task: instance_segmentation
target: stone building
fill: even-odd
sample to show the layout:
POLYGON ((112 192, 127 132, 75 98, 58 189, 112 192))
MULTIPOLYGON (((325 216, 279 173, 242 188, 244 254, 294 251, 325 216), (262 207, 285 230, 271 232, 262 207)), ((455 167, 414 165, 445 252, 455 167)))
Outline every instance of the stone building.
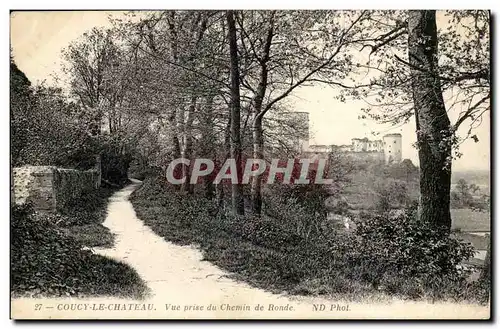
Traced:
POLYGON ((384 148, 383 141, 381 140, 370 140, 367 138, 353 138, 352 141, 352 151, 355 152, 383 152, 384 148))
POLYGON ((402 158, 402 135, 398 133, 388 134, 383 136, 383 140, 385 161, 386 164, 397 163, 401 162, 402 158))
POLYGON ((382 140, 371 140, 367 138, 353 138, 351 145, 310 145, 308 150, 304 153, 308 156, 327 155, 328 153, 336 151, 345 153, 356 159, 370 159, 374 161, 382 161, 388 164, 401 162, 402 158, 402 134, 386 134, 382 140))

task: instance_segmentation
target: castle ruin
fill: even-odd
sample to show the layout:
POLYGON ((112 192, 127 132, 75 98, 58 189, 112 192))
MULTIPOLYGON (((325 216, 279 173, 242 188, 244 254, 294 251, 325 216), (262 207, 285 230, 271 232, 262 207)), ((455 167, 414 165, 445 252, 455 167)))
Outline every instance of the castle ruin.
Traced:
POLYGON ((301 134, 294 136, 293 145, 295 145, 298 152, 310 157, 325 157, 332 152, 340 152, 348 154, 354 158, 359 159, 371 159, 389 164, 394 163, 400 163, 402 160, 402 135, 398 133, 385 134, 381 139, 375 140, 371 140, 367 138, 351 138, 351 144, 339 145, 332 144, 328 145, 313 144, 309 144, 309 112, 287 112, 280 115, 285 116, 292 122, 300 122, 305 124, 301 129, 301 134))
POLYGON ((325 155, 334 151, 346 153, 356 158, 361 159, 371 158, 372 160, 383 161, 387 164, 402 162, 402 134, 397 133, 383 135, 382 140, 371 140, 367 138, 353 138, 350 145, 310 145, 306 153, 310 155, 325 155))

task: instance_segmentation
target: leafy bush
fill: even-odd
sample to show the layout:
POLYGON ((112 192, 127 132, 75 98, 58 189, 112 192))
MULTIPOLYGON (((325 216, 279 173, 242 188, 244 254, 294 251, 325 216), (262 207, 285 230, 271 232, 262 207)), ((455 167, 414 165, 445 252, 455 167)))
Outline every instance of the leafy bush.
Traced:
POLYGON ((163 172, 161 168, 148 165, 145 160, 141 161, 137 158, 130 162, 128 173, 128 177, 137 179, 142 181, 146 179, 146 177, 152 177, 161 175, 163 172))
POLYGON ((264 212, 271 218, 283 229, 287 229, 307 240, 312 236, 318 235, 322 224, 326 220, 328 212, 324 202, 328 197, 328 193, 324 187, 320 185, 275 185, 265 192, 263 197, 264 207, 264 212))
POLYGON ((387 211, 391 209, 399 209, 403 207, 408 207, 412 202, 417 201, 414 199, 412 200, 409 194, 408 188, 408 184, 404 181, 398 179, 386 178, 377 180, 375 184, 375 190, 377 195, 377 199, 375 207, 377 211, 387 211))
POLYGON ((64 229, 64 233, 74 238, 86 247, 112 247, 114 240, 114 236, 107 227, 105 227, 101 224, 105 221, 107 214, 107 204, 108 198, 117 190, 114 188, 110 188, 102 185, 99 190, 82 194, 79 199, 74 199, 58 212, 50 215, 50 219, 58 226, 64 229))
POLYGON ((84 126, 77 116, 78 107, 75 102, 68 101, 61 89, 43 85, 33 86, 22 71, 18 69, 15 63, 11 61, 11 70, 10 74, 11 88, 11 111, 10 115, 12 127, 12 166, 21 166, 26 164, 35 165, 51 165, 82 169, 90 169, 94 164, 96 140, 89 135, 84 126))
POLYGON ((174 190, 171 184, 170 185, 163 176, 158 175, 156 176, 151 176, 144 180, 140 188, 134 191, 131 196, 142 200, 153 200, 157 201, 160 200, 164 200, 164 195, 168 193, 173 193, 174 190))
POLYGON ((62 89, 43 85, 33 86, 22 71, 18 69, 15 63, 11 60, 11 70, 10 74, 11 88, 11 96, 12 148, 12 166, 33 165, 50 165, 66 168, 73 168, 81 170, 91 169, 96 165, 96 154, 102 154, 102 178, 114 184, 123 185, 127 180, 127 173, 131 158, 130 154, 126 151, 131 143, 118 133, 111 134, 105 133, 88 133, 95 127, 95 118, 78 104, 68 99, 62 89))
POLYGON ((474 255, 474 249, 470 243, 466 243, 440 231, 430 224, 417 219, 416 212, 413 208, 398 214, 385 213, 379 214, 362 214, 356 222, 355 237, 355 246, 349 256, 361 266, 368 273, 372 280, 379 280, 387 276, 419 279, 424 282, 434 278, 445 278, 458 281, 464 281, 469 273, 460 265, 474 255))
POLYGON ((140 298, 145 294, 147 288, 135 271, 125 264, 94 254, 89 250, 82 250, 82 245, 66 234, 64 230, 56 225, 57 217, 51 214, 33 212, 29 207, 13 206, 12 210, 11 225, 11 290, 14 295, 47 296, 100 295, 119 295, 140 298))
POLYGON ((52 215, 60 218, 59 225, 62 226, 68 226, 92 224, 97 223, 102 223, 106 216, 106 208, 108 199, 117 189, 101 186, 98 190, 94 190, 88 193, 84 193, 77 199, 70 200, 62 210, 61 208, 59 213, 52 215))

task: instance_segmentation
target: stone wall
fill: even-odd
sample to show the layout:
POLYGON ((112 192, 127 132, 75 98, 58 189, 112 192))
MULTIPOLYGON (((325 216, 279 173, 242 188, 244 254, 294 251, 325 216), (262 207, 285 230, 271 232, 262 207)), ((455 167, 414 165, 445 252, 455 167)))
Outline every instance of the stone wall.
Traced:
POLYGON ((50 166, 25 166, 13 169, 14 200, 16 204, 20 204, 31 203, 35 210, 51 212, 65 208, 69 204, 78 200, 84 193, 92 193, 100 187, 100 172, 96 169, 82 171, 70 169, 63 169, 50 166))
POLYGON ((345 154, 354 159, 360 161, 366 161, 383 162, 384 160, 384 152, 345 152, 345 154))

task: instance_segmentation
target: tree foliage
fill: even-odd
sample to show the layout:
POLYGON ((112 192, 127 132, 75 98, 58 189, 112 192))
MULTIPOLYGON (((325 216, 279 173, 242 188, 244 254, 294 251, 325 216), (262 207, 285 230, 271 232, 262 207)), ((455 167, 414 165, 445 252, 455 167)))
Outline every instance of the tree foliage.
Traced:
MULTIPOLYGON (((449 128, 454 135, 448 143, 454 147, 456 156, 461 156, 458 147, 467 137, 477 141, 474 131, 482 122, 485 114, 490 110, 490 12, 486 10, 437 11, 437 24, 438 52, 436 72, 432 73, 439 81, 448 112, 454 119, 449 128)), ((369 35, 358 43, 357 48, 361 53, 362 60, 356 62, 356 73, 346 80, 341 98, 352 97, 365 100, 367 105, 364 109, 368 117, 379 121, 399 125, 407 122, 414 116, 414 105, 411 92, 413 71, 422 72, 427 70, 419 65, 411 64, 408 51, 408 18, 410 11, 374 11, 369 13, 368 25, 371 27, 369 35)))
MULTIPOLYGON (((45 87, 36 91, 21 74, 14 73, 13 111, 14 157, 20 163, 61 161, 61 165, 88 166, 90 156, 106 154, 110 176, 125 178, 129 163, 133 160, 139 172, 151 167, 164 169, 173 158, 206 157, 222 164, 231 154, 231 144, 237 143, 242 156, 267 159, 277 154, 291 156, 299 154, 294 141, 304 137, 305 128, 291 114, 289 99, 302 87, 326 84, 341 90, 341 98, 352 97, 365 100, 369 105, 365 110, 370 118, 396 124, 408 121, 415 113, 415 96, 411 91, 417 76, 426 74, 440 92, 448 112, 453 111, 457 114, 452 122, 441 125, 434 137, 449 166, 452 157, 449 149, 456 148, 467 137, 477 139, 473 131, 489 108, 489 11, 458 11, 438 12, 436 33, 437 55, 431 70, 414 59, 408 51, 410 45, 408 11, 232 11, 234 26, 230 26, 226 11, 173 11, 132 12, 112 20, 111 28, 94 28, 70 44, 63 52, 65 77, 69 87, 68 93, 45 87), (28 138, 38 147, 44 143, 48 149, 43 156, 26 147, 28 138), (39 127, 32 127, 24 121, 25 117, 39 117, 39 127), (239 95, 239 105, 235 106, 236 90, 239 95), (76 159, 78 154, 85 154, 84 159, 76 159)), ((252 180, 252 210, 257 215, 261 210, 261 181, 257 178, 252 180)), ((216 193, 211 180, 205 180, 206 196, 223 198, 224 188, 219 186, 216 193)), ((183 191, 193 194, 193 187, 185 183, 183 191)), ((190 175, 185 167, 182 174, 190 175)))

